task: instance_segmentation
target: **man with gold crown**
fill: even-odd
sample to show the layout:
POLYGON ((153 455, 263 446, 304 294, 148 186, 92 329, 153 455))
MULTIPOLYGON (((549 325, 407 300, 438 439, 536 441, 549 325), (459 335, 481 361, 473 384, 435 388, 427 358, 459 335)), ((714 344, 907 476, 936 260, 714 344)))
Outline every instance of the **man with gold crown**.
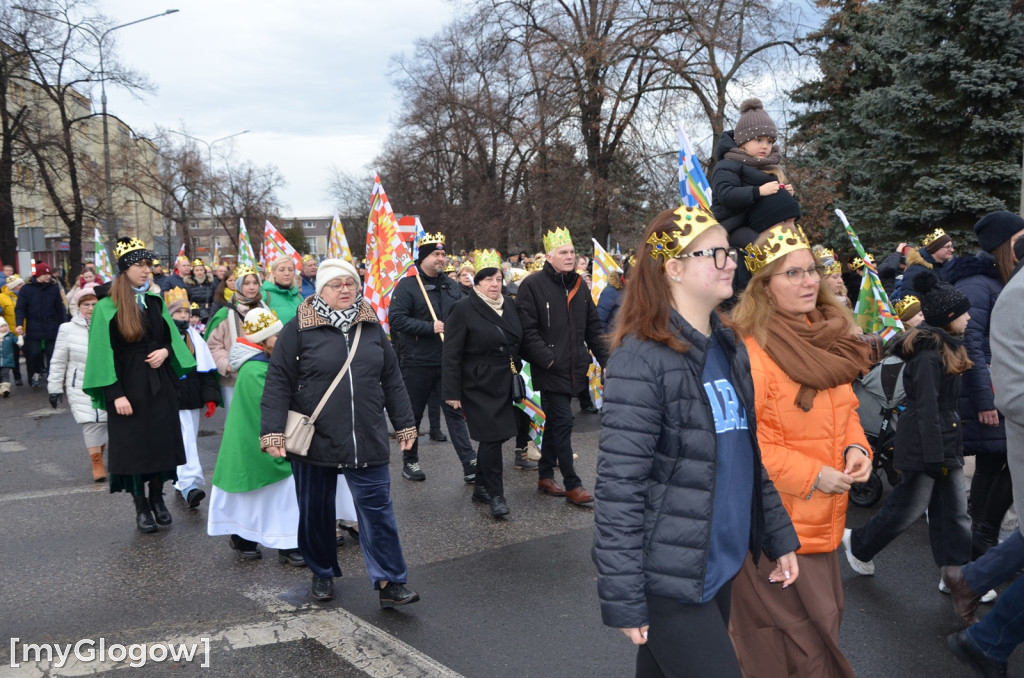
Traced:
POLYGON ((192 263, 186 256, 179 256, 175 262, 175 266, 171 273, 165 276, 160 283, 161 291, 165 292, 176 287, 188 289, 184 279, 192 275, 192 263))
POLYGON ((538 491, 552 496, 565 497, 568 502, 578 506, 592 505, 593 499, 574 470, 571 438, 573 423, 571 400, 588 386, 587 370, 591 362, 590 351, 604 367, 608 356, 608 348, 597 309, 582 278, 575 270, 575 250, 568 229, 559 228, 544 235, 546 260, 541 269, 524 279, 519 286, 516 302, 523 330, 523 340, 520 350, 524 359, 531 363, 533 387, 541 392, 541 406, 546 416, 539 468, 538 491), (561 470, 564 486, 559 485, 553 477, 556 466, 561 470))
MULTIPOLYGON (((392 331, 398 333, 403 375, 417 428, 422 420, 425 407, 434 392, 440 397, 444 324, 452 307, 463 295, 456 282, 444 274, 447 261, 444 235, 438 232, 425 234, 419 241, 416 276, 402 278, 395 287, 389 306, 389 321, 392 331)), ((446 403, 441 404, 452 444, 462 464, 465 483, 474 483, 476 475, 476 459, 464 415, 446 403)), ((418 441, 414 441, 410 449, 403 452, 403 478, 414 481, 425 481, 425 474, 420 465, 418 453, 418 441)))
POLYGON ((305 254, 302 258, 302 266, 300 280, 300 294, 304 298, 314 295, 316 290, 315 283, 318 266, 316 259, 312 254, 305 254))
POLYGON ((892 296, 894 301, 899 299, 903 296, 914 292, 914 278, 925 270, 932 270, 941 282, 945 280, 946 265, 954 256, 954 245, 950 236, 942 228, 938 228, 922 239, 923 246, 909 252, 906 257, 906 268, 903 273, 903 277, 892 296))

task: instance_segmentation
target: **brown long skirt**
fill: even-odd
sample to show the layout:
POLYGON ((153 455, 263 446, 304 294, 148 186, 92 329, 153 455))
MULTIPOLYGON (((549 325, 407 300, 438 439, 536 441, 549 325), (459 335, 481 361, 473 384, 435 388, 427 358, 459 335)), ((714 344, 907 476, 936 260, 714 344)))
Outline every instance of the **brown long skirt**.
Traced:
POLYGON ((774 565, 763 553, 756 567, 750 554, 732 584, 732 602, 729 629, 744 678, 784 678, 789 677, 852 678, 857 675, 839 647, 839 633, 844 603, 838 559, 835 552, 821 554, 798 555, 799 577, 787 590, 768 581, 774 565))

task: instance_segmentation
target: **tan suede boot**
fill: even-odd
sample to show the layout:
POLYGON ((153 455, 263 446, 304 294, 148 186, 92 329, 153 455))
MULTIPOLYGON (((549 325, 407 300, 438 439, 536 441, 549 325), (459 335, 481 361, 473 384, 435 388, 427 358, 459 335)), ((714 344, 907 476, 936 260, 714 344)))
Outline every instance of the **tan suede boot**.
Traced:
POLYGON ((90 453, 92 465, 93 478, 95 482, 101 482, 107 480, 107 474, 103 460, 103 456, 102 452, 90 453))

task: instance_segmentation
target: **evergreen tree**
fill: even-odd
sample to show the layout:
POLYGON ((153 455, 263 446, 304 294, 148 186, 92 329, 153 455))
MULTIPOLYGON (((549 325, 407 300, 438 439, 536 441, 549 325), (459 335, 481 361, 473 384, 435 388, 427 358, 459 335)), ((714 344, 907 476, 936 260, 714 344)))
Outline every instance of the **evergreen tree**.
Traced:
POLYGON ((798 88, 792 96, 808 108, 797 120, 797 139, 803 141, 810 157, 797 158, 823 173, 834 172, 838 188, 837 202, 860 230, 871 234, 868 242, 915 239, 938 226, 953 232, 969 232, 974 222, 985 213, 999 209, 1015 210, 1019 207, 1021 136, 1024 131, 1024 21, 1011 0, 851 0, 833 5, 836 10, 813 40, 818 41, 817 58, 823 77, 798 88))

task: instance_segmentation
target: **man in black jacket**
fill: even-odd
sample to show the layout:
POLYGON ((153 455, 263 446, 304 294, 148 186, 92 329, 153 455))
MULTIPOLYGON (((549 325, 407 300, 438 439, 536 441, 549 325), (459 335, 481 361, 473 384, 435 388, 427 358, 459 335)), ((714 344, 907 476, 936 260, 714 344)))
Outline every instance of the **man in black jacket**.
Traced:
MULTIPOLYGON (((458 284, 443 273, 447 261, 443 234, 426 234, 420 241, 417 260, 418 276, 402 278, 396 286, 390 302, 388 317, 392 331, 397 332, 402 356, 401 364, 406 387, 418 430, 430 395, 435 392, 440 396, 444 323, 453 304, 463 296, 458 284)), ((441 407, 445 417, 451 441, 463 466, 464 480, 468 483, 475 482, 476 458, 463 414, 442 401, 441 407)), ((403 453, 403 478, 415 481, 425 481, 425 474, 420 466, 418 455, 418 441, 414 441, 410 449, 403 453)))
POLYGON ((52 277, 52 271, 48 265, 42 262, 35 265, 35 276, 21 289, 16 306, 16 333, 25 337, 25 349, 27 369, 33 387, 38 387, 42 381, 53 353, 59 326, 67 319, 67 312, 59 285, 52 277))
POLYGON ((600 319, 588 288, 574 270, 575 250, 567 229, 558 229, 543 236, 548 258, 542 270, 528 276, 520 284, 516 300, 524 335, 520 354, 530 363, 533 387, 541 392, 541 406, 546 416, 539 468, 538 491, 554 496, 565 496, 567 501, 576 505, 591 505, 593 498, 574 471, 571 438, 573 423, 571 399, 586 387, 591 351, 602 366, 607 362, 608 350, 600 319), (554 480, 554 470, 557 465, 562 473, 564 488, 554 480))

